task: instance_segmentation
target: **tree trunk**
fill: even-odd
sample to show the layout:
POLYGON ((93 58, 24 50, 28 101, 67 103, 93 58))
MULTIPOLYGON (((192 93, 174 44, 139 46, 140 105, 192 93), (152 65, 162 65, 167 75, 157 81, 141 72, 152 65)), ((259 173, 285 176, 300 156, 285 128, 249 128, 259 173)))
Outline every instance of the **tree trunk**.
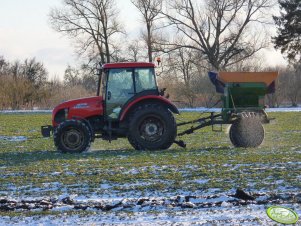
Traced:
POLYGON ((148 54, 149 62, 153 62, 152 49, 152 40, 151 31, 151 27, 150 23, 147 23, 147 40, 148 54))

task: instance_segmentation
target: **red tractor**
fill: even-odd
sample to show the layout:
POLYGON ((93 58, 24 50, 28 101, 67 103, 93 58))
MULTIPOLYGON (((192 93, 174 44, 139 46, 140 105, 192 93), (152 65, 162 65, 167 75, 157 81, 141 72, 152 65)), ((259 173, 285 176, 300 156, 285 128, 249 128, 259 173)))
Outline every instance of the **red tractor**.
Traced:
POLYGON ((159 91, 157 86, 155 72, 153 63, 114 63, 103 65, 100 71, 97 95, 93 97, 73 100, 65 102, 59 105, 53 110, 52 119, 52 126, 42 126, 42 133, 44 137, 49 137, 52 131, 55 145, 59 151, 64 152, 79 153, 88 150, 91 144, 96 138, 100 138, 111 141, 120 138, 127 138, 131 145, 137 150, 145 150, 168 149, 175 141, 177 134, 177 127, 175 119, 172 113, 179 113, 178 109, 168 99, 164 97, 164 91, 159 91))

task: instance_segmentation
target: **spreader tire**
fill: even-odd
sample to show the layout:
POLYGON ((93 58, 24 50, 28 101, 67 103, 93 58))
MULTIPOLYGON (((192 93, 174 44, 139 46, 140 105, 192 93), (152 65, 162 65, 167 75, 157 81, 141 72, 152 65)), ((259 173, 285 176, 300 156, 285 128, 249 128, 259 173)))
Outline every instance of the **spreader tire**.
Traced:
POLYGON ((253 112, 246 112, 241 114, 239 118, 233 123, 230 129, 229 136, 232 143, 235 147, 241 147, 245 148, 254 147, 258 147, 263 142, 264 138, 264 129, 262 125, 260 117, 259 117, 253 112))
POLYGON ((85 123, 79 120, 67 120, 59 124, 59 126, 55 129, 54 134, 54 142, 57 149, 59 151, 63 153, 80 153, 86 151, 90 148, 92 137, 91 131, 85 123))
POLYGON ((128 140, 131 145, 137 150, 159 150, 168 149, 174 142, 175 138, 177 134, 177 128, 175 120, 173 116, 169 110, 165 107, 159 104, 148 104, 137 107, 132 114, 129 120, 129 125, 128 140))

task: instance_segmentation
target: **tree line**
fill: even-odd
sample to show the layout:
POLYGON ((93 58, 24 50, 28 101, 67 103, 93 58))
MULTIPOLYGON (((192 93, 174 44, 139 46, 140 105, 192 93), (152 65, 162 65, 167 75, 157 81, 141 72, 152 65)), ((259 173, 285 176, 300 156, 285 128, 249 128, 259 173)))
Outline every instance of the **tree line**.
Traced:
POLYGON ((3 88, 0 92, 1 108, 31 108, 36 107, 51 108, 63 100, 89 95, 93 95, 96 91, 97 78, 95 69, 98 63, 122 62, 127 61, 145 61, 154 62, 156 57, 160 57, 162 61, 161 65, 157 69, 158 80, 161 87, 167 87, 171 99, 181 106, 212 106, 218 98, 207 76, 207 71, 258 71, 277 70, 281 73, 277 81, 277 88, 276 93, 267 97, 267 102, 269 106, 291 105, 296 106, 301 100, 301 94, 299 90, 301 86, 300 36, 301 32, 301 4, 300 0, 280 0, 276 5, 274 0, 207 0, 203 1, 185 0, 131 0, 141 17, 141 34, 135 39, 130 39, 127 33, 115 0, 62 0, 61 6, 52 8, 49 15, 50 24, 54 30, 70 38, 74 45, 76 52, 85 63, 76 67, 67 66, 63 81, 54 78, 49 81, 47 71, 42 64, 34 59, 28 59, 21 63, 17 61, 13 63, 6 61, 2 56, 0 66, 0 81, 3 88), (266 63, 270 59, 261 59, 260 50, 266 48, 272 44, 281 51, 288 60, 290 65, 284 68, 267 68, 266 63), (276 25, 278 30, 276 37, 271 37, 268 31, 270 27, 276 25), (280 16, 273 16, 272 12, 278 5, 280 9, 280 16))
MULTIPOLYGON (((24 109, 32 109, 36 108, 45 109, 51 109, 59 103, 63 101, 76 98, 82 96, 87 96, 92 95, 91 90, 91 84, 96 87, 95 80, 91 83, 91 76, 89 75, 79 76, 79 71, 68 67, 65 72, 64 80, 62 81, 56 77, 50 79, 47 70, 43 64, 44 63, 38 62, 35 58, 29 59, 25 59, 23 62, 19 61, 10 62, 0 55, 0 109, 11 109, 15 110, 24 109)), ((86 71, 83 67, 82 72, 86 71)))

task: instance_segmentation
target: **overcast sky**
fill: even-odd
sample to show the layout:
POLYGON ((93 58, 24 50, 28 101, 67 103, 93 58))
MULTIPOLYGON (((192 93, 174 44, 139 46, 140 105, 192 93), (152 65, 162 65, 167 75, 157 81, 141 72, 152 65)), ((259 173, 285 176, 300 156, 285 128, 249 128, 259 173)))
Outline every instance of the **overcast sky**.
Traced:
MULTIPOLYGON (((36 57, 37 60, 43 62, 45 66, 48 70, 51 77, 56 75, 62 78, 64 71, 68 64, 75 65, 77 58, 73 50, 71 41, 60 34, 52 30, 48 21, 48 15, 51 7, 60 6, 62 0, 0 0, 0 53, 5 59, 12 60, 29 58, 36 57)), ((130 36, 138 33, 141 25, 139 14, 129 0, 116 0, 117 4, 121 14, 120 16, 130 36)), ((272 48, 261 53, 265 56, 267 64, 272 66, 278 64, 286 63, 280 53, 272 48)))

